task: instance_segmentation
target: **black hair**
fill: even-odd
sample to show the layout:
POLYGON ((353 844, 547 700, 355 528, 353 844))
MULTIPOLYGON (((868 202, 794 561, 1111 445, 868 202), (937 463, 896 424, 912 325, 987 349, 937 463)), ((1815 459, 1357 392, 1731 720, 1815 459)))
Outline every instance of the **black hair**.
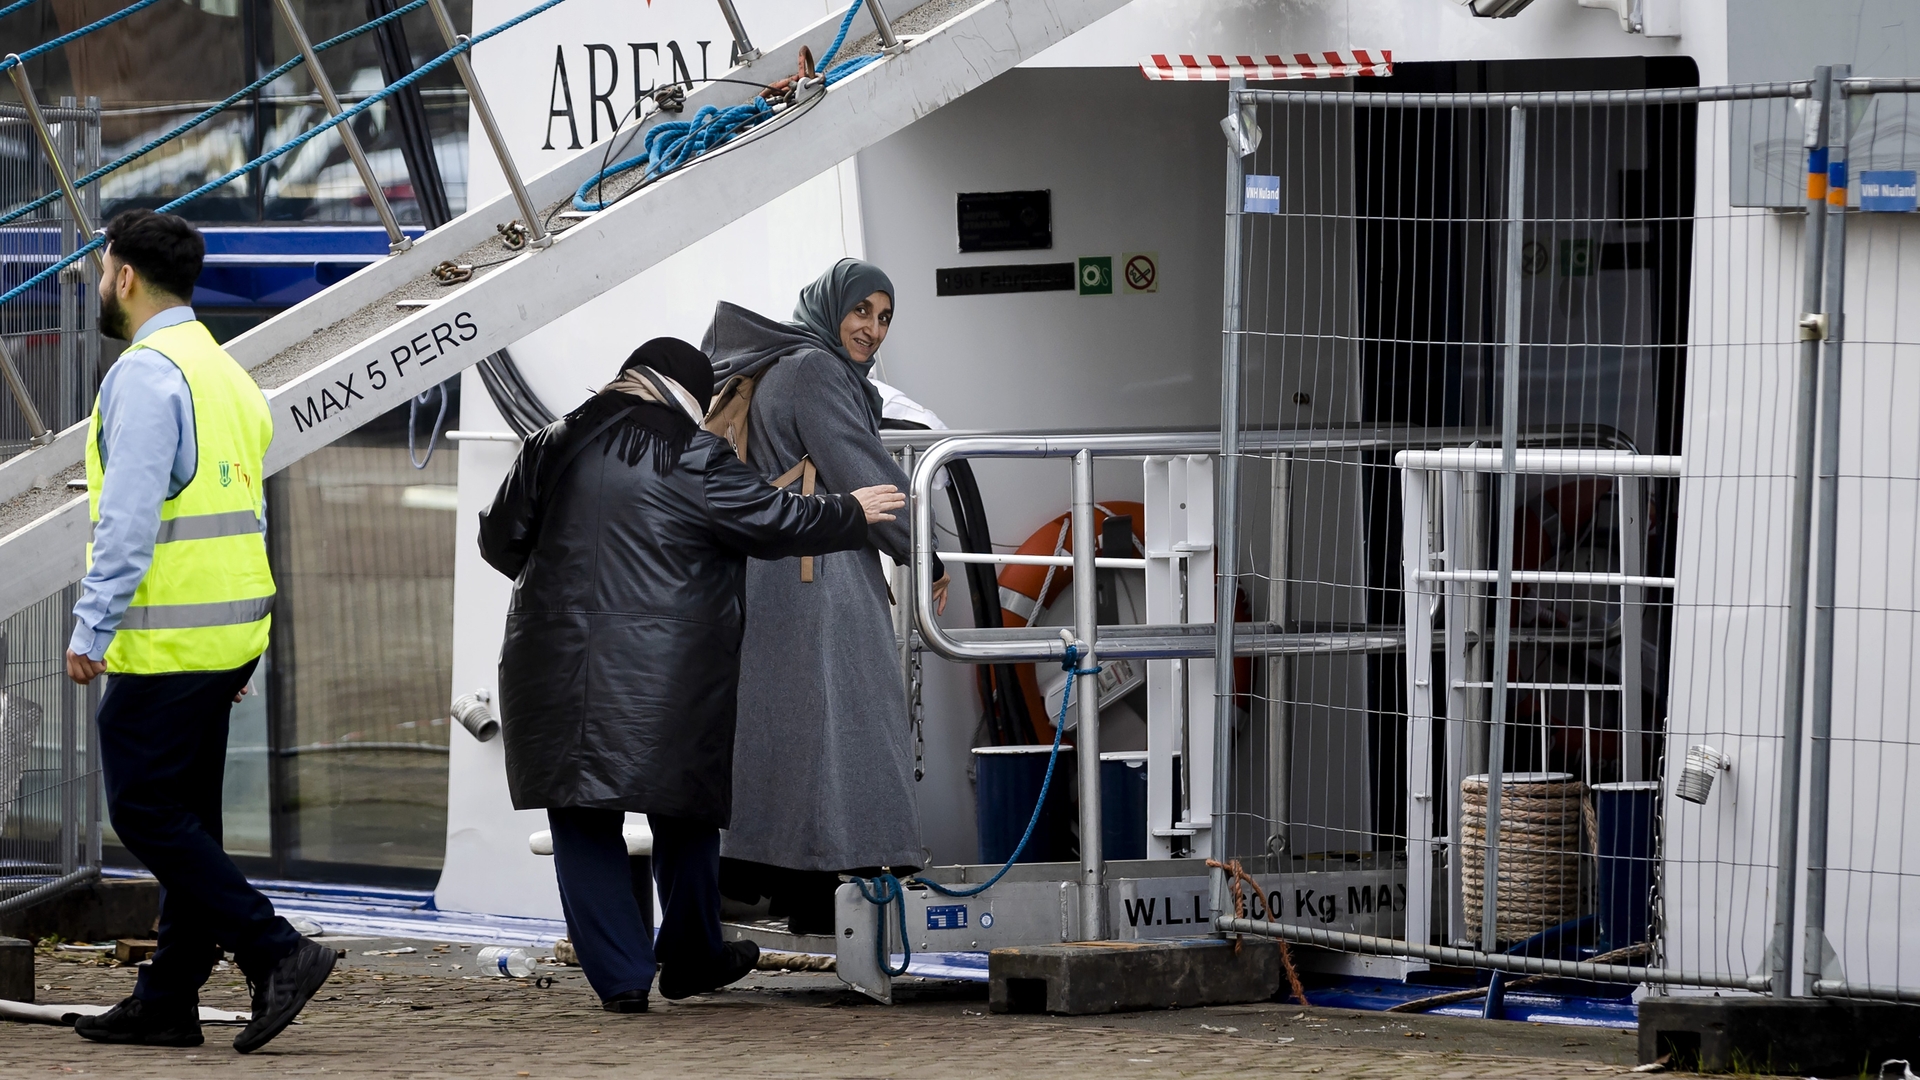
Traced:
POLYGON ((181 216, 134 208, 116 215, 104 230, 109 254, 132 268, 151 287, 183 301, 190 300, 204 262, 205 244, 201 234, 181 216))

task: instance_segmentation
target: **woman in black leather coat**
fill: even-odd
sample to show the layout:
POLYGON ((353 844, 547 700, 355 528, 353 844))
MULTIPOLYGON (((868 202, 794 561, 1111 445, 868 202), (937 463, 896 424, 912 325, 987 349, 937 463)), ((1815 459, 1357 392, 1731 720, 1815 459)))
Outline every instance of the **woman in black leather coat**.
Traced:
POLYGON ((530 438, 479 524, 482 557, 515 581, 498 674, 508 785, 515 809, 546 809, 553 828, 555 865, 570 933, 590 982, 610 1012, 644 1012, 657 961, 629 881, 621 823, 626 811, 649 814, 656 879, 664 907, 658 956, 662 994, 673 999, 716 988, 749 972, 758 953, 749 942, 723 948, 719 928, 718 830, 728 825, 746 559, 830 553, 865 546, 869 521, 888 521, 905 500, 892 486, 817 497, 778 491, 738 460, 727 443, 697 426, 713 394, 708 357, 684 341, 652 340, 629 357, 617 379, 574 412, 530 438))

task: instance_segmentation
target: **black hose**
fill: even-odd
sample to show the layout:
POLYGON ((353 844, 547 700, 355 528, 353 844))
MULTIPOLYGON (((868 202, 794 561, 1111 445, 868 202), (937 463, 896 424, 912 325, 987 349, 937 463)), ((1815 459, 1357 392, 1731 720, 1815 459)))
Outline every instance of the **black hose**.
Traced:
MULTIPOLYGON (((990 729, 996 745, 1015 745, 1027 743, 1037 735, 1013 664, 979 665, 975 671, 983 703, 987 708, 990 729)), ((987 554, 992 551, 991 533, 977 481, 967 461, 954 461, 947 466, 949 498, 962 551, 987 554)), ((980 564, 964 565, 978 628, 999 628, 1003 626, 997 576, 991 566, 980 564)))

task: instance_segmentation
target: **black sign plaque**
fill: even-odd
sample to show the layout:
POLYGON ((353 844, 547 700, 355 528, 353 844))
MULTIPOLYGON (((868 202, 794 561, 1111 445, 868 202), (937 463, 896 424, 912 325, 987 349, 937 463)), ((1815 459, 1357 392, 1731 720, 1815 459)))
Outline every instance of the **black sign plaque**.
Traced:
POLYGON ((1024 250, 1052 249, 1050 190, 958 193, 957 202, 958 250, 963 253, 1024 250))
POLYGON ((936 270, 936 291, 938 296, 958 296, 1049 291, 1073 291, 1076 287, 1077 273, 1075 263, 1023 264, 942 268, 936 270))

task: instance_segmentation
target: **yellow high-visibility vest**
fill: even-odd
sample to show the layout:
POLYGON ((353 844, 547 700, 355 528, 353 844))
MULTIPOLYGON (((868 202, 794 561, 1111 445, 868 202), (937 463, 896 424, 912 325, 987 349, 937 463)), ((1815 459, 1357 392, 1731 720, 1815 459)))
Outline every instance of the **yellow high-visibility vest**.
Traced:
MULTIPOLYGON (((121 355, 149 348, 162 354, 180 370, 190 391, 197 453, 195 476, 177 495, 163 502, 153 558, 104 656, 109 672, 147 674, 232 670, 259 656, 267 646, 275 589, 261 529, 265 454, 272 437, 272 416, 257 384, 214 340, 203 324, 193 321, 157 330, 121 355)), ((99 449, 101 418, 97 397, 85 452, 90 519, 97 525, 103 472, 99 449)))

